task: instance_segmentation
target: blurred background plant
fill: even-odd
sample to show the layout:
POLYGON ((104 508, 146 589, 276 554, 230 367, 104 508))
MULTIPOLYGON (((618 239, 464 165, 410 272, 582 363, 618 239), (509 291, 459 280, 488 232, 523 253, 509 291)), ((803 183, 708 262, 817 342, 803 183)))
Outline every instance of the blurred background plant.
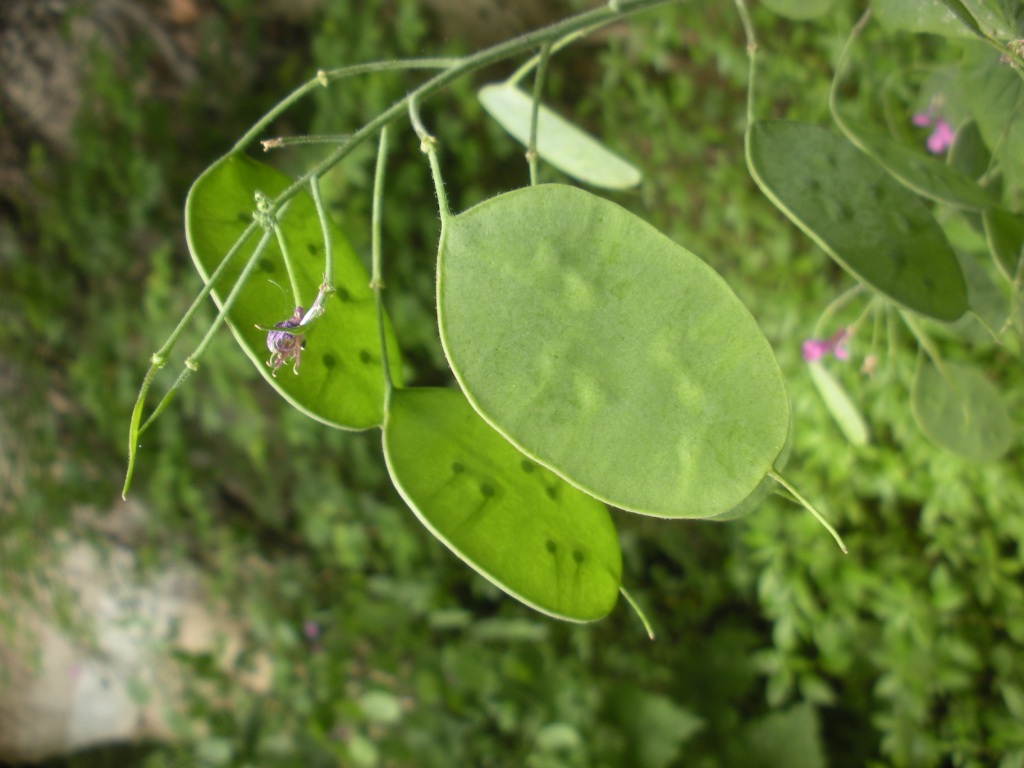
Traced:
MULTIPOLYGON (((872 431, 869 445, 851 447, 818 398, 800 354, 820 312, 851 281, 761 196, 745 171, 742 139, 747 68, 742 31, 731 4, 703 2, 661 8, 603 31, 557 55, 549 70, 548 99, 645 170, 641 190, 611 196, 711 263, 751 309, 775 348, 793 397, 795 438, 787 472, 842 530, 851 552, 844 558, 811 518, 780 497, 768 498, 752 516, 728 524, 655 521, 617 514, 624 555, 624 582, 653 619, 660 638, 651 644, 625 608, 597 625, 573 626, 549 620, 502 596, 424 532, 387 481, 376 434, 326 430, 276 399, 226 333, 145 440, 132 494, 147 508, 142 564, 187 557, 201 564, 275 665, 270 694, 246 694, 203 656, 182 659, 225 696, 198 685, 187 706, 209 726, 205 734, 173 745, 91 752, 54 761, 53 766, 640 766, 1024 766, 1024 468, 1019 443, 1000 461, 976 465, 937 450, 916 429, 907 401, 916 354, 909 339, 896 339, 873 377, 858 372, 867 350, 852 342, 850 362, 827 361, 859 404, 872 431)), ((11 73, 59 106, 66 93, 29 79, 5 50, 0 203, 0 590, 12 590, 44 539, 81 505, 109 508, 122 484, 126 421, 145 365, 200 287, 183 242, 182 204, 191 181, 264 111, 317 68, 374 60, 465 52, 584 3, 471 4, 481 23, 467 26, 465 4, 408 0, 270 5, 252 0, 117 3, 68 1, 35 10, 29 22, 47 28, 47 52, 76 43, 80 99, 63 132, 44 132, 12 91, 11 73)), ((416 384, 449 384, 432 312, 438 213, 426 165, 411 130, 393 134, 384 235, 389 309, 407 354, 408 376, 416 384)), ((857 9, 839 1, 813 22, 793 22, 754 7, 763 55, 760 100, 775 115, 827 124, 829 81, 857 9)), ((487 120, 474 96, 477 86, 511 72, 511 65, 459 82, 423 110, 438 138, 454 210, 529 181, 520 147, 487 120)), ((318 92, 274 126, 281 133, 347 133, 407 91, 412 76, 379 73, 318 92)), ((367 149, 325 178, 324 197, 358 252, 368 260, 372 152, 367 149)), ((959 41, 908 35, 885 38, 869 27, 866 38, 878 78, 906 66, 939 70, 960 60, 959 41)), ((990 344, 971 351, 996 372, 1014 415, 1024 411, 1020 362, 990 344)), ((288 172, 309 164, 304 150, 285 150, 269 158, 288 172)), ((5 41, 20 19, 13 2, 0 10, 5 41)))

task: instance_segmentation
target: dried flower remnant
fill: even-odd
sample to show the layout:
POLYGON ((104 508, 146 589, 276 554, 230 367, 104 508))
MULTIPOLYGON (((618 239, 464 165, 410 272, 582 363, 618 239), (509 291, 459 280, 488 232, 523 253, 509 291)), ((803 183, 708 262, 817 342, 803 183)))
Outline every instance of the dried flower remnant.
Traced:
POLYGON ((302 332, 292 333, 285 330, 274 330, 260 325, 256 327, 267 332, 267 346, 272 355, 266 364, 272 368, 272 375, 276 377, 277 369, 291 361, 293 362, 293 372, 297 375, 302 351, 305 347, 305 338, 304 331, 323 314, 327 297, 334 292, 334 288, 325 280, 321 285, 315 302, 307 313, 302 306, 297 306, 292 316, 285 320, 274 324, 273 328, 288 329, 302 327, 302 332))
POLYGON ((868 376, 873 376, 877 363, 877 356, 874 354, 869 354, 864 360, 861 370, 862 373, 868 376))
MULTIPOLYGON (((293 360, 293 371, 297 376, 302 351, 305 346, 305 338, 303 333, 294 334, 283 331, 269 331, 267 337, 267 346, 271 354, 267 364, 272 370, 272 376, 276 377, 277 369, 293 360)), ((304 307, 298 306, 291 317, 275 324, 274 328, 294 328, 302 324, 304 312, 304 307)))

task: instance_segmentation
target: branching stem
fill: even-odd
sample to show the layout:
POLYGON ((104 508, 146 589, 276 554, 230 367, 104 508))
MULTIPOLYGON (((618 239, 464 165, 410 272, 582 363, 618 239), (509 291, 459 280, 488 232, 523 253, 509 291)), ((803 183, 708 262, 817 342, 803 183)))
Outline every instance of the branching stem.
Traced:
MULTIPOLYGON (((621 0, 616 9, 601 7, 577 15, 465 57, 422 84, 357 130, 347 143, 335 150, 310 170, 301 176, 275 199, 271 212, 275 211, 299 192, 312 177, 321 176, 386 126, 401 118, 407 111, 409 102, 421 102, 454 81, 466 74, 530 50, 550 40, 556 40, 583 29, 602 26, 623 16, 681 0, 621 0)), ((263 119, 268 123, 281 112, 275 109, 263 119)), ((252 137, 248 135, 236 144, 236 149, 243 147, 252 137)))

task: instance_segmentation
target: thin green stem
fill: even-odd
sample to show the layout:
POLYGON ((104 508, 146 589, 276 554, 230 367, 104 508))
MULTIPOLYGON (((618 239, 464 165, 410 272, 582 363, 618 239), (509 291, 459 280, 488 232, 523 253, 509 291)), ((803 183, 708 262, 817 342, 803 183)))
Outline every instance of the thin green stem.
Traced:
POLYGON ((540 57, 540 64, 534 82, 533 98, 532 102, 528 148, 526 155, 529 163, 530 179, 531 186, 538 185, 538 176, 539 156, 537 148, 537 139, 538 119, 547 69, 552 47, 550 42, 545 42, 542 47, 540 57))
POLYGON ((627 590, 620 584, 619 590, 629 605, 640 619, 650 640, 655 640, 656 638, 652 625, 645 613, 641 610, 639 606, 627 590))
POLYGON ((278 222, 274 221, 273 230, 279 245, 292 292, 293 306, 304 306, 301 297, 300 288, 298 280, 290 254, 284 236, 283 231, 278 222))
POLYGON ((910 330, 917 340, 921 348, 927 355, 946 381, 951 381, 946 372, 944 363, 940 352, 928 335, 913 316, 906 311, 900 310, 899 315, 910 330))
POLYGON ((153 356, 154 365, 162 367, 171 351, 199 308, 212 292, 214 286, 223 275, 234 257, 258 228, 255 220, 246 227, 206 282, 184 315, 161 348, 153 356))
POLYGON ((198 361, 211 341, 214 335, 226 318, 228 312, 266 247, 273 234, 273 230, 266 230, 254 249, 253 253, 243 269, 231 290, 223 302, 219 311, 210 327, 192 354, 185 359, 185 368, 169 391, 165 395, 154 411, 142 425, 139 431, 140 436, 149 427, 168 405, 176 390, 192 373, 198 369, 198 361))
MULTIPOLYGON (((199 293, 160 349, 152 355, 149 367, 133 408, 130 421, 128 441, 128 463, 122 497, 126 498, 132 479, 139 438, 141 419, 148 391, 158 371, 166 365, 169 356, 180 337, 202 304, 210 294, 215 284, 223 275, 234 257, 257 229, 255 220, 248 225, 210 276, 199 293)), ((152 415, 146 423, 152 420, 152 415)))
MULTIPOLYGON (((589 27, 599 27, 623 16, 681 0, 622 0, 617 11, 607 7, 593 9, 460 59, 457 64, 429 79, 357 130, 352 136, 351 140, 331 153, 282 192, 274 201, 274 210, 298 193, 311 177, 322 175, 379 132, 381 128, 394 122, 406 113, 409 101, 422 101, 466 74, 535 48, 543 43, 589 27)), ((240 141, 236 148, 244 144, 240 141)))
POLYGON ((419 140, 421 151, 427 155, 438 201, 439 211, 443 231, 451 215, 450 209, 445 190, 437 153, 437 139, 427 131, 419 115, 418 104, 415 99, 410 99, 409 104, 410 119, 419 140))
POLYGON ((278 103, 249 129, 236 143, 232 148, 231 153, 240 152, 250 143, 276 118, 307 94, 323 84, 315 77, 300 86, 278 103))
POLYGON ((850 59, 850 53, 855 42, 871 17, 871 9, 867 8, 852 29, 842 50, 830 88, 829 95, 829 107, 833 118, 846 134, 850 132, 844 127, 838 108, 838 91, 850 59))
POLYGON ((139 430, 146 396, 158 370, 164 366, 162 362, 159 366, 152 363, 145 376, 131 414, 129 432, 128 461, 124 485, 122 491, 122 499, 126 499, 129 491, 134 470, 135 460, 137 454, 139 430))
POLYGON ((318 87, 325 87, 331 82, 354 76, 375 72, 420 69, 444 69, 455 65, 461 59, 443 58, 426 58, 400 61, 364 63, 329 71, 320 70, 314 77, 297 88, 263 116, 237 141, 231 151, 239 152, 249 144, 272 122, 303 97, 318 87))
POLYGON ((325 255, 325 266, 323 280, 325 284, 333 290, 333 253, 328 220, 325 207, 323 203, 319 187, 319 177, 312 177, 310 181, 311 192, 321 228, 324 241, 325 255))
POLYGON ((813 333, 815 337, 821 336, 823 326, 850 301, 862 292, 863 288, 862 284, 859 283, 846 290, 837 297, 824 309, 815 325, 813 333))
POLYGON ((389 414, 393 389, 387 345, 382 293, 385 287, 382 275, 381 234, 382 209, 388 142, 388 130, 386 126, 381 129, 375 173, 372 207, 371 234, 371 261, 372 267, 370 287, 374 290, 380 347, 384 394, 383 412, 385 422, 389 414))
POLYGON ((879 345, 882 332, 882 325, 885 319, 886 314, 884 305, 880 299, 876 297, 869 303, 869 307, 873 312, 873 321, 872 334, 869 356, 875 356, 879 345))
POLYGON ((446 69, 457 65, 462 61, 462 57, 427 57, 416 59, 407 59, 384 62, 371 62, 343 67, 331 70, 319 70, 316 76, 319 82, 324 85, 340 80, 359 75, 378 72, 423 69, 446 69))
POLYGON ((736 5, 744 31, 747 43, 748 65, 747 131, 755 120, 754 111, 755 83, 757 70, 756 63, 756 57, 758 46, 754 27, 744 0, 735 0, 736 5))
MULTIPOLYGON (((584 38, 596 29, 600 28, 601 24, 596 26, 575 31, 552 43, 550 53, 552 55, 578 40, 584 38)), ((506 79, 505 83, 509 85, 517 85, 523 78, 537 67, 540 62, 542 57, 542 52, 530 58, 513 73, 510 77, 506 79)))
POLYGON ((1017 329, 1018 340, 1018 352, 1022 351, 1020 346, 1024 344, 1024 313, 1021 299, 1024 295, 1024 253, 1019 254, 1015 272, 1011 284, 1010 312, 1007 318, 1007 327, 1011 326, 1017 329))
POLYGON ((809 511, 832 536, 837 543, 844 554, 848 554, 848 550, 840 535, 833 527, 810 502, 805 499, 802 495, 775 470, 771 470, 766 475, 789 492, 798 502, 802 506, 809 511))
POLYGON ((318 134, 316 135, 283 136, 259 141, 265 153, 272 149, 275 149, 299 145, 322 144, 328 143, 331 144, 343 143, 351 138, 351 134, 318 134))

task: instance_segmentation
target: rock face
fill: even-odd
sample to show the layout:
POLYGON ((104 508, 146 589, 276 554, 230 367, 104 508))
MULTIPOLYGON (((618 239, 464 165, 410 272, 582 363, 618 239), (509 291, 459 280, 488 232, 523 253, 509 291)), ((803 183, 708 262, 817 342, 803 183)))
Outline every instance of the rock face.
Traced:
POLYGON ((206 595, 201 572, 191 565, 169 566, 147 576, 140 574, 134 553, 125 546, 71 537, 65 530, 44 545, 35 561, 41 566, 33 573, 5 574, 0 607, 0 761, 35 761, 101 744, 170 739, 184 734, 171 728, 184 712, 182 696, 189 672, 174 659, 179 654, 209 653, 219 658, 223 667, 234 672, 239 683, 259 691, 267 689, 270 666, 265 658, 258 659, 251 670, 234 671, 244 634, 242 626, 206 595))
POLYGON ((568 0, 422 0, 422 4, 436 15, 440 33, 443 38, 464 40, 473 48, 482 48, 516 36, 545 25, 572 13, 572 3, 568 0))

